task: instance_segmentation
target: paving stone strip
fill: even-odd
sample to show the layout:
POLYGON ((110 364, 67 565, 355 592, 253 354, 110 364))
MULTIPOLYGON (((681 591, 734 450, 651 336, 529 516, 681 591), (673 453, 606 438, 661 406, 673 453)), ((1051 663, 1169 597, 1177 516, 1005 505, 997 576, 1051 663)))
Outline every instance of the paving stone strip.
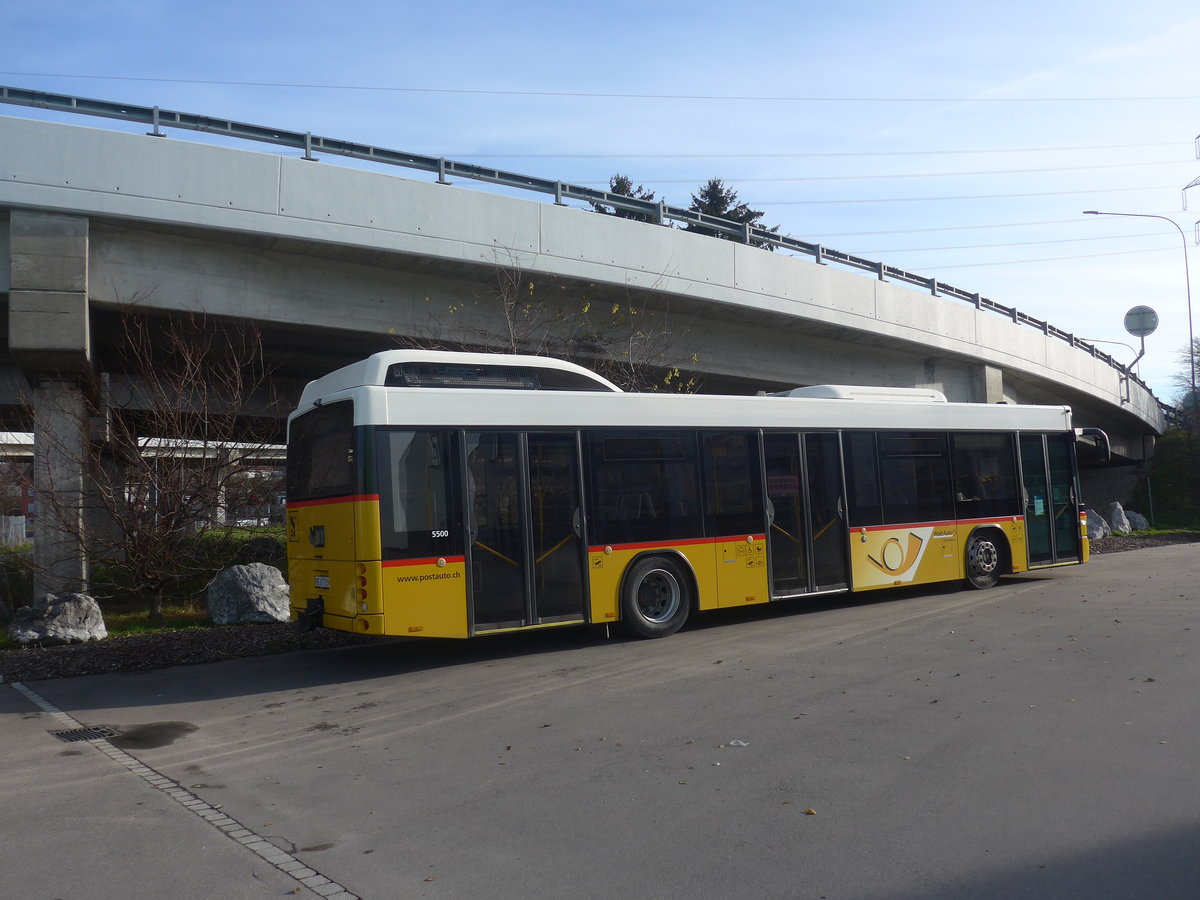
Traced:
MULTIPOLYGON (((156 789, 171 797, 207 823, 295 880, 304 887, 328 900, 362 900, 358 896, 315 870, 242 824, 123 750, 113 746, 106 738, 93 738, 77 742, 90 744, 156 789)), ((9 685, 67 729, 84 728, 82 724, 21 683, 9 681, 9 685)))

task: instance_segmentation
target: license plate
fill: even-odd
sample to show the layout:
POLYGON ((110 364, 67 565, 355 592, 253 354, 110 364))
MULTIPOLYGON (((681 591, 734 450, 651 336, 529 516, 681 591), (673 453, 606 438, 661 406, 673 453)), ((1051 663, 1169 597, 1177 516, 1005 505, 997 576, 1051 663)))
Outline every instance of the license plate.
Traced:
POLYGON ((316 589, 321 589, 328 590, 330 587, 330 580, 328 575, 318 575, 314 577, 314 584, 316 589))

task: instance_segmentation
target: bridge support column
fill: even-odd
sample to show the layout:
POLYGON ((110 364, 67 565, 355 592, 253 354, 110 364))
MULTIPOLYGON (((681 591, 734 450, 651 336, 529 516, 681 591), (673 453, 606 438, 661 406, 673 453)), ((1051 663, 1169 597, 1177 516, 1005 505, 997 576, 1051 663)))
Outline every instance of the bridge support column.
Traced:
POLYGON ((42 381, 34 390, 34 451, 33 470, 36 510, 33 555, 34 570, 33 585, 35 599, 50 592, 86 591, 88 578, 87 556, 85 551, 84 504, 85 463, 87 456, 87 414, 82 392, 76 384, 69 382, 42 381))
POLYGON ((1005 402, 1003 370, 997 367, 986 365, 980 365, 977 370, 973 380, 971 402, 992 404, 1005 402))
POLYGON ((34 387, 32 400, 34 427, 34 488, 37 513, 34 538, 35 598, 49 591, 86 590, 88 575, 83 523, 88 431, 87 409, 79 377, 90 363, 90 335, 88 311, 88 220, 82 217, 13 209, 10 218, 11 277, 8 326, 10 350, 34 387))

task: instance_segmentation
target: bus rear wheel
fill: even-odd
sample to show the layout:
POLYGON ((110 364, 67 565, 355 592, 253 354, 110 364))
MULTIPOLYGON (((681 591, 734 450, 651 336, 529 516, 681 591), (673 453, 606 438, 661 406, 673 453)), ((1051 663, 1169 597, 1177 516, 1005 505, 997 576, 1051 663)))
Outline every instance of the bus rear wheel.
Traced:
POLYGON ((644 638, 663 637, 678 631, 686 621, 690 613, 692 603, 690 582, 679 563, 663 557, 645 557, 635 562, 626 573, 621 594, 622 622, 625 629, 634 636, 644 638))
POLYGON ((984 532, 971 535, 966 552, 966 580, 975 589, 987 589, 996 585, 1002 570, 1003 550, 999 541, 993 533, 984 532))

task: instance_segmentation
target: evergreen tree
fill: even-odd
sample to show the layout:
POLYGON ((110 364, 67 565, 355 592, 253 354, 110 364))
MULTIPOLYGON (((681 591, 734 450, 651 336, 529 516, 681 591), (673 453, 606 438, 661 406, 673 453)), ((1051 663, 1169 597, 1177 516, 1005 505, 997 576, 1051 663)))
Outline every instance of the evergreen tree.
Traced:
MULTIPOLYGON (((655 197, 654 192, 646 190, 643 185, 634 186, 632 181, 628 176, 619 173, 612 176, 609 183, 609 194, 622 196, 645 201, 653 201, 655 197)), ((600 203, 592 202, 592 206, 595 211, 607 215, 614 215, 620 218, 646 222, 656 222, 656 217, 650 214, 628 210, 600 203)))
MULTIPOLYGON (((751 209, 748 204, 739 202, 736 191, 725 186, 720 178, 712 178, 701 186, 698 192, 692 195, 689 210, 757 227, 764 212, 751 209)), ((689 224, 685 230, 695 233, 726 239, 736 239, 729 235, 702 225, 689 224)), ((774 250, 773 244, 760 240, 752 240, 751 245, 765 249, 774 250)), ((779 232, 779 225, 765 230, 773 234, 779 232)))

